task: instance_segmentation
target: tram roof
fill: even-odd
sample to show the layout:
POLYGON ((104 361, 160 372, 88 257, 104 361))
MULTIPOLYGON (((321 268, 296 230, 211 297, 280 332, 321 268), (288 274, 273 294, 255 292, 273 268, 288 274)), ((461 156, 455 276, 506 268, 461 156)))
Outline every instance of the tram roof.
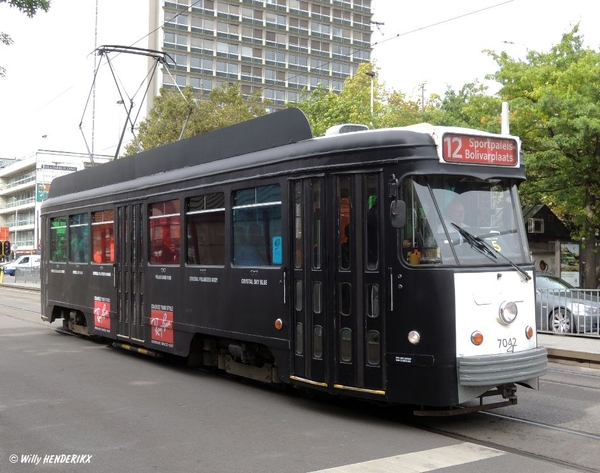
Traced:
POLYGON ((225 167, 230 170, 278 160, 338 153, 353 150, 397 147, 428 148, 430 157, 435 158, 435 143, 430 135, 398 128, 355 132, 332 136, 313 138, 307 117, 300 109, 290 108, 234 125, 179 141, 134 155, 56 178, 52 183, 48 199, 114 185, 142 178, 201 165, 208 165, 206 171, 216 171, 225 167), (226 163, 217 163, 226 159, 226 163))

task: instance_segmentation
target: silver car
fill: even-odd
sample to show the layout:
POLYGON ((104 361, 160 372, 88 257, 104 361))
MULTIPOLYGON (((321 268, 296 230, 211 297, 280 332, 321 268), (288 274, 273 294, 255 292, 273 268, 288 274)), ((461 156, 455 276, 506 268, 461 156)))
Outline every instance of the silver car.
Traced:
POLYGON ((600 314, 600 304, 599 291, 573 288, 569 283, 557 277, 538 273, 535 278, 536 286, 536 310, 538 330, 559 333, 594 333, 598 335, 600 314))

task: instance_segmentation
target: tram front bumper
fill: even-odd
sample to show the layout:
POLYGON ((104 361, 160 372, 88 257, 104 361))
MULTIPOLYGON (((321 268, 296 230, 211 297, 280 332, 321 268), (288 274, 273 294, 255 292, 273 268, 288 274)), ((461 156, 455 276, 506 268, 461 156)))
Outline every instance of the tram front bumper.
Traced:
POLYGON ((547 350, 544 346, 532 349, 513 353, 507 353, 492 355, 461 357, 457 359, 458 376, 459 386, 497 386, 508 383, 522 383, 529 384, 528 382, 546 374, 547 370, 547 350))

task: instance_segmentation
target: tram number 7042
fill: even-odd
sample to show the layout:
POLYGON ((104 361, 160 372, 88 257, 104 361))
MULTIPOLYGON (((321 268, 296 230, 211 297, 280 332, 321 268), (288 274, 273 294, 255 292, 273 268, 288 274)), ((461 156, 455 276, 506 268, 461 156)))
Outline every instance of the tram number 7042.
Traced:
POLYGON ((517 344, 517 340, 513 337, 514 338, 505 338, 497 339, 497 340, 499 344, 499 348, 506 348, 507 353, 514 353, 514 350, 517 344))

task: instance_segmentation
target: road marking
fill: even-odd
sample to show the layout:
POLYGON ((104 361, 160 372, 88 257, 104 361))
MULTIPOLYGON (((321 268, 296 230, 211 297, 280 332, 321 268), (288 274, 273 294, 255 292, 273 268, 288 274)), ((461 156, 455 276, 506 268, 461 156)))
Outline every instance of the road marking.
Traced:
POLYGON ((427 472, 438 469, 464 464, 496 457, 505 454, 503 451, 470 443, 461 444, 416 452, 380 459, 311 472, 312 473, 380 473, 395 472, 412 473, 427 472))

